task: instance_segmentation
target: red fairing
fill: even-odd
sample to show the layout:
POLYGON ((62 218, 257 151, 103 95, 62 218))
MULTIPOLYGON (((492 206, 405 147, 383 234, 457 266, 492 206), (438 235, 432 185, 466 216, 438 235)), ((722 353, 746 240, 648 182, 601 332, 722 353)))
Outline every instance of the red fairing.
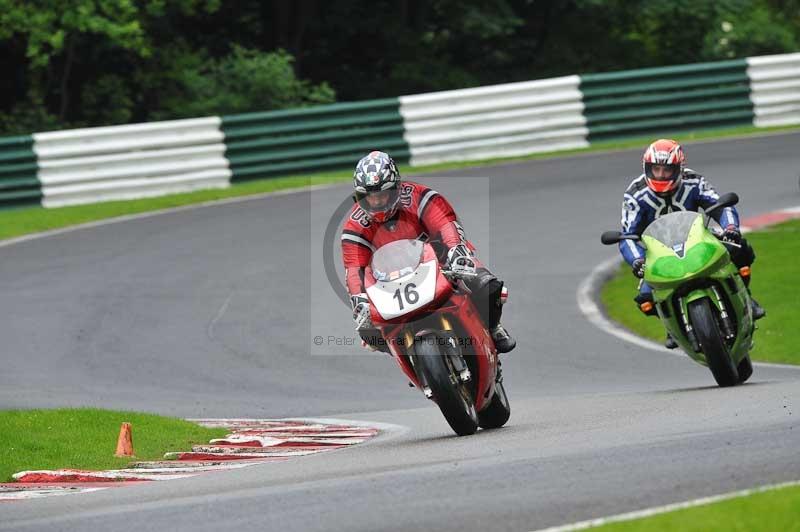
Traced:
MULTIPOLYGON (((437 264, 437 271, 436 286, 433 300, 428 304, 413 312, 408 313, 396 318, 385 321, 372 304, 370 310, 372 322, 377 326, 401 323, 405 323, 430 312, 443 305, 450 297, 453 292, 453 288, 452 284, 441 272, 441 267, 437 264)), ((437 260, 435 253, 431 245, 425 244, 421 263, 437 260)), ((364 289, 373 285, 376 283, 371 269, 368 265, 364 271, 364 289)))

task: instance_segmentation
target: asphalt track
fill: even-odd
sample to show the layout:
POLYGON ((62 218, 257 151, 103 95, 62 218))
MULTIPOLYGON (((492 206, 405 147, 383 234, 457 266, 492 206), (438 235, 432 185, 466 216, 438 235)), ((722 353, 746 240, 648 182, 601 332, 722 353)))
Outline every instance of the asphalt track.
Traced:
MULTIPOLYGON (((319 243, 327 216, 347 194, 346 186, 203 208, 81 230, 0 248, 1 337, 0 408, 83 406, 141 410, 188 417, 336 417, 397 425, 369 444, 297 460, 188 479, 0 506, 0 530, 216 531, 221 530, 530 530, 800 477, 799 370, 758 367, 747 386, 717 389, 708 371, 686 359, 635 347, 603 332, 584 319, 575 303, 575 288, 597 263, 615 252, 599 244, 599 233, 618 226, 621 193, 637 169, 638 149, 453 172, 419 179, 437 187, 452 200, 484 257, 512 289, 505 321, 520 345, 503 363, 513 414, 507 428, 456 439, 436 409, 418 391, 409 389, 394 363, 383 354, 364 355, 356 347, 313 346, 314 335, 352 335, 348 313, 324 282, 319 243)), ((800 133, 687 145, 690 166, 711 177, 718 190, 739 192, 743 217, 799 204, 797 151, 800 133)))

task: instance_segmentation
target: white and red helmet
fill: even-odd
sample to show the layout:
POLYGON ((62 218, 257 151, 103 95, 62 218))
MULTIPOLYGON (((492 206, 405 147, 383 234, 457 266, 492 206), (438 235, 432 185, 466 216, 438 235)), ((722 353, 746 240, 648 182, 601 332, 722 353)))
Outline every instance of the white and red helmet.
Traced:
POLYGON ((642 161, 647 186, 656 194, 660 196, 669 196, 680 186, 686 160, 682 147, 676 141, 668 139, 659 139, 649 145, 644 153, 642 161), (653 166, 660 166, 668 171, 661 171, 658 176, 654 176, 653 166))

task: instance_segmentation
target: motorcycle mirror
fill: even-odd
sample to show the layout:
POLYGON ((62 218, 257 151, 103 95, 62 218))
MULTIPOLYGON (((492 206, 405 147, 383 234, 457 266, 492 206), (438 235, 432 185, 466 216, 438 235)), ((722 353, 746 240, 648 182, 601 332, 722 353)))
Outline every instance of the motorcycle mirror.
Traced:
POLYGON ((605 245, 609 245, 617 243, 621 240, 622 234, 618 231, 605 231, 601 236, 601 242, 605 245))
POLYGON ((705 210, 705 214, 708 215, 713 212, 722 208, 730 207, 736 205, 739 201, 739 196, 735 193, 732 192, 721 195, 716 203, 705 210))

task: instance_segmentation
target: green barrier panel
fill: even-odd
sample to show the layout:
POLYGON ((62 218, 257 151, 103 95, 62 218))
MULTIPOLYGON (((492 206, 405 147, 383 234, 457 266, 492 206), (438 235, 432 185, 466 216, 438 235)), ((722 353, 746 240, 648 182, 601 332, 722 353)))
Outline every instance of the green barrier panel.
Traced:
POLYGON ((694 128, 703 129, 752 124, 753 112, 745 60, 727 61, 652 68, 580 76, 590 142, 651 134, 658 137, 660 133, 694 128))
POLYGON ((234 182, 295 172, 300 173, 334 169, 352 169, 359 158, 371 150, 378 149, 389 152, 398 162, 406 162, 410 157, 409 148, 403 137, 403 120, 399 110, 399 100, 393 98, 268 112, 222 116, 222 129, 225 136, 226 156, 230 163, 234 182))
POLYGON ((0 138, 0 208, 16 207, 34 204, 40 204, 42 196, 40 182, 37 176, 37 159, 33 149, 33 138, 29 136, 12 137, 0 138))
POLYGON ((612 98, 593 98, 585 102, 585 112, 589 114, 597 110, 630 106, 637 106, 667 103, 705 101, 736 96, 747 98, 750 91, 748 86, 735 86, 711 89, 689 90, 680 92, 650 93, 612 98))

